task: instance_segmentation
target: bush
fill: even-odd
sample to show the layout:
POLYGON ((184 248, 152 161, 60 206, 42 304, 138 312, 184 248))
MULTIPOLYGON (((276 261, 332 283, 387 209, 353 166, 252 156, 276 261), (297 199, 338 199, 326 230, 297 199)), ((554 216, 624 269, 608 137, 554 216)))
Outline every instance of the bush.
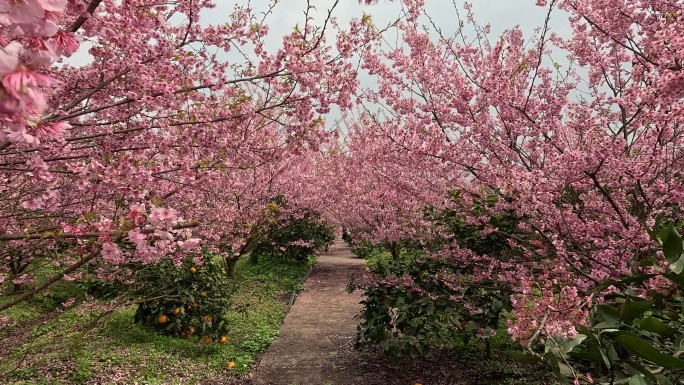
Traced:
POLYGON ((639 265, 648 272, 631 276, 619 281, 607 281, 600 287, 604 290, 610 288, 609 294, 602 294, 600 300, 594 302, 587 325, 577 325, 578 335, 570 340, 547 335, 545 345, 530 354, 516 356, 522 360, 543 362, 565 384, 572 382, 586 384, 596 381, 611 384, 665 385, 680 384, 684 381, 684 361, 681 357, 684 352, 684 297, 684 257, 682 253, 682 240, 672 225, 662 233, 660 242, 666 259, 670 264, 667 270, 657 267, 655 258, 642 260, 639 265), (648 289, 654 287, 653 283, 659 281, 660 290, 648 289))
MULTIPOLYGON (((450 349, 460 342, 474 337, 487 338, 494 334, 500 323, 500 315, 503 310, 512 310, 508 294, 496 288, 486 288, 487 282, 472 283, 465 280, 460 267, 451 264, 446 259, 422 257, 408 259, 392 260, 375 268, 376 280, 368 285, 360 286, 364 291, 363 308, 358 333, 357 346, 378 345, 387 353, 393 356, 409 356, 414 357, 426 354, 433 347, 450 349), (458 286, 447 284, 446 276, 464 278, 458 286)), ((350 291, 358 286, 351 284, 350 291)))
POLYGON ((230 305, 230 300, 233 289, 232 283, 227 279, 223 266, 212 258, 211 254, 206 253, 201 258, 202 264, 196 265, 190 257, 179 266, 174 265, 171 260, 165 259, 154 265, 139 266, 135 274, 134 282, 129 289, 132 294, 141 299, 134 320, 155 329, 165 334, 188 338, 195 336, 201 337, 203 342, 207 344, 213 341, 224 343, 222 339, 229 326, 225 321, 224 316, 230 305))
POLYGON ((363 241, 353 246, 353 252, 360 258, 365 259, 369 259, 374 256, 384 251, 384 247, 381 245, 377 245, 367 241, 363 241))
MULTIPOLYGON (((506 238, 497 233, 483 233, 484 226, 469 224, 454 211, 426 210, 425 217, 449 237, 432 239, 425 247, 434 256, 426 256, 419 243, 406 240, 400 243, 404 253, 400 258, 383 262, 371 257, 383 249, 368 243, 362 243, 354 250, 358 255, 371 260, 368 264, 374 274, 373 282, 362 286, 365 295, 358 337, 358 346, 378 345, 388 354, 398 356, 415 356, 427 353, 431 347, 448 348, 477 337, 484 339, 488 358, 490 345, 489 340, 500 326, 503 311, 512 311, 511 290, 492 281, 482 280, 475 281, 471 278, 478 262, 466 261, 439 257, 437 252, 455 239, 461 248, 470 250, 476 254, 496 255, 501 260, 510 259, 515 252, 506 238)), ((515 233, 520 220, 512 213, 506 213, 495 217, 490 217, 490 224, 508 233, 515 233)), ((496 204, 498 198, 493 195, 483 196, 479 208, 496 204)), ((453 199, 460 199, 458 194, 454 194, 453 199)))
POLYGON ((266 235, 255 244, 251 251, 252 261, 256 260, 260 256, 281 257, 304 262, 312 255, 318 251, 326 248, 335 240, 334 230, 323 221, 318 213, 312 212, 306 212, 302 214, 295 214, 287 216, 278 220, 278 224, 271 229, 266 235))

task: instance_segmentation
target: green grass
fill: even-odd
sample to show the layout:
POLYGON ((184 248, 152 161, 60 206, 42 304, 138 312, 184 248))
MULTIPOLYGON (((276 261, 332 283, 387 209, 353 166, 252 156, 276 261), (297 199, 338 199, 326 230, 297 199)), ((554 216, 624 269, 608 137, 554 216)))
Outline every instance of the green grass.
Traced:
MULTIPOLYGON (((111 381, 115 383, 174 384, 212 383, 221 378, 249 373, 255 360, 277 336, 279 328, 287 312, 287 302, 293 290, 299 289, 299 282, 311 265, 286 261, 261 258, 257 264, 251 266, 245 258, 237 263, 237 289, 232 299, 233 305, 226 315, 230 325, 227 344, 204 345, 197 339, 183 339, 160 335, 150 329, 133 322, 135 306, 117 310, 108 316, 102 325, 85 333, 81 330, 97 315, 77 308, 68 310, 44 324, 40 323, 26 332, 26 342, 12 351, 8 359, 0 361, 0 376, 2 384, 79 384, 94 380, 111 381), (232 370, 226 369, 227 362, 236 362, 232 370)), ((13 308, 4 314, 20 324, 44 312, 51 305, 43 298, 13 308)), ((59 290, 71 294, 67 284, 59 290)), ((20 330, 18 325, 13 330, 20 330)))
POLYGON ((392 258, 391 254, 387 251, 382 251, 384 252, 375 253, 371 255, 366 258, 366 264, 370 269, 375 271, 378 268, 387 264, 392 258))

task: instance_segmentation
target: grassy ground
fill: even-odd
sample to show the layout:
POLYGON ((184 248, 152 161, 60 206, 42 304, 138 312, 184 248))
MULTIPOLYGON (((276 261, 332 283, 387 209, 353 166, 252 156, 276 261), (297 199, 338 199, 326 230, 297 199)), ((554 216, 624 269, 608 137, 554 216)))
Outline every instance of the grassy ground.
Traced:
POLYGON ((97 327, 88 330, 88 326, 98 313, 82 307, 65 310, 56 316, 50 309, 58 304, 57 298, 67 297, 69 289, 69 283, 53 289, 54 295, 14 307, 2 314, 18 322, 18 326, 0 332, 5 348, 0 347, 0 384, 240 384, 240 378, 249 373, 256 359, 276 336, 287 311, 287 302, 310 266, 291 262, 262 259, 255 266, 242 259, 237 266, 238 282, 232 308, 227 315, 231 325, 227 344, 204 345, 197 339, 189 340, 162 336, 147 328, 133 322, 135 306, 116 310, 97 327), (229 362, 236 363, 232 370, 226 367, 229 362))

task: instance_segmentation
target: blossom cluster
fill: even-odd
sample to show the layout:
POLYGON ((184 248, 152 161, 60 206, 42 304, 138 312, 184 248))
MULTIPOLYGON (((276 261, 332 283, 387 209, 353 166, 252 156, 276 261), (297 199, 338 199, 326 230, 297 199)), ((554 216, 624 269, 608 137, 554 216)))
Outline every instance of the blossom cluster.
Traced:
POLYGON ((4 27, 0 36, 0 96, 0 142, 23 142, 37 145, 41 139, 59 139, 71 126, 65 122, 44 122, 43 117, 48 107, 46 94, 46 90, 56 85, 58 80, 47 73, 50 66, 63 57, 71 56, 79 47, 79 43, 73 32, 60 27, 61 18, 68 4, 68 0, 37 0, 17 1, 7 0, 0 3, 0 24, 4 27))

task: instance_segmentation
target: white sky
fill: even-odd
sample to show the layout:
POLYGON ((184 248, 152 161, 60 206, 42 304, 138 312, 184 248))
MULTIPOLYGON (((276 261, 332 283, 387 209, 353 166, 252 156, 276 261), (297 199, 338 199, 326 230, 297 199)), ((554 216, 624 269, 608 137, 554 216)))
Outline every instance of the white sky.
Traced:
MULTIPOLYGON (((491 37, 498 37, 502 31, 520 25, 527 37, 531 36, 533 29, 542 25, 547 9, 535 5, 535 0, 476 0, 472 6, 477 22, 482 25, 491 24, 491 37)), ((268 49, 276 50, 284 34, 290 32, 296 24, 304 25, 304 11, 308 0, 280 0, 273 13, 267 18, 270 31, 267 41, 268 49)), ((353 17, 361 17, 364 13, 371 14, 376 25, 384 25, 398 16, 401 10, 400 1, 379 0, 378 3, 370 6, 360 5, 358 0, 341 0, 334 13, 342 27, 353 17)), ((236 3, 241 4, 249 3, 256 13, 265 11, 273 0, 214 0, 217 5, 214 9, 204 11, 201 15, 202 24, 221 24, 227 22, 236 3)), ((436 21, 437 25, 447 32, 453 31, 457 24, 454 4, 460 8, 461 16, 465 15, 462 0, 426 0, 426 8, 429 15, 436 21)), ((314 23, 322 23, 335 0, 309 0, 316 8, 309 13, 314 17, 314 23)), ((552 29, 562 35, 568 35, 569 29, 566 16, 557 10, 551 21, 552 29)), ((67 62, 73 65, 88 63, 87 44, 83 44, 83 48, 67 62)))
MULTIPOLYGON (((531 33, 534 28, 542 25, 547 9, 535 5, 535 0, 475 0, 472 7, 477 21, 481 24, 491 23, 493 36, 499 36, 503 30, 520 25, 526 33, 531 33)), ((358 0, 341 0, 335 14, 342 25, 353 17, 360 17, 364 12, 371 15, 377 25, 382 25, 396 18, 401 9, 398 1, 381 0, 376 4, 369 6, 360 5, 358 0)), ((296 23, 303 25, 304 21, 303 12, 307 4, 307 0, 281 0, 271 17, 269 25, 274 36, 279 36, 291 30, 296 23)), ((463 0, 426 0, 426 10, 436 20, 437 24, 446 29, 455 26, 455 20, 454 3, 460 8, 463 16, 463 0)), ((202 20, 211 24, 223 22, 232 11, 235 1, 217 0, 218 6, 202 15, 202 20)), ((317 8, 310 13, 315 17, 315 21, 322 22, 329 8, 334 4, 334 0, 309 0, 317 8)), ((553 26, 567 32, 567 22, 565 17, 558 12, 551 22, 553 26)), ((259 12, 265 10, 270 0, 252 0, 251 5, 254 10, 259 12)), ((241 3, 246 1, 236 1, 241 3)))
MULTIPOLYGON (((535 5, 535 0, 476 0, 472 3, 472 10, 479 25, 491 24, 491 40, 495 41, 504 30, 520 26, 526 38, 532 37, 535 29, 542 26, 548 10, 535 5)), ((337 19, 341 27, 345 28, 351 18, 359 18, 365 13, 371 15, 376 26, 381 27, 396 19, 401 12, 401 5, 399 1, 380 0, 375 4, 369 6, 361 5, 358 0, 340 0, 333 14, 337 19)), ((307 0, 280 0, 269 17, 269 37, 266 42, 268 50, 277 50, 283 35, 292 31, 295 25, 303 26, 305 21, 304 11, 307 5, 307 0)), ((446 35, 452 35, 458 25, 455 6, 459 8, 460 16, 465 19, 464 0, 426 0, 426 10, 437 26, 444 30, 446 35)), ((232 11, 236 1, 217 0, 218 7, 201 15, 202 21, 211 24, 224 22, 232 11)), ((550 24, 553 31, 563 36, 569 36, 571 31, 567 19, 567 15, 556 9, 551 18, 550 24)), ((317 8, 309 13, 319 25, 324 21, 329 9, 333 6, 335 0, 310 0, 310 4, 317 8)), ((273 0, 251 0, 251 5, 255 12, 264 12, 273 0)), ((341 117, 341 113, 334 106, 326 118, 329 129, 341 117)), ((361 86, 372 87, 375 82, 373 78, 361 72, 361 86)), ((568 62, 562 56, 553 59, 562 65, 568 62)), ((333 43, 334 31, 328 30, 329 43, 333 43)), ((394 41, 395 35, 390 35, 389 40, 394 41)), ((469 37, 474 38, 474 32, 469 37)))
MULTIPOLYGON (((535 0, 476 0, 471 4, 476 21, 482 26, 491 24, 491 37, 494 41, 503 31, 519 25, 522 29, 526 38, 532 36, 534 29, 543 25, 547 9, 535 5, 535 0)), ((307 0, 280 0, 267 20, 270 31, 266 41, 267 49, 273 52, 277 50, 284 34, 291 32, 296 24, 304 25, 305 20, 304 11, 307 5, 307 0)), ((359 18, 365 13, 371 15, 376 26, 383 26, 397 18, 401 11, 400 1, 379 0, 376 4, 368 6, 359 4, 359 0, 340 0, 334 14, 343 29, 351 18, 359 18)), ((464 0, 426 0, 426 11, 448 36, 453 32, 458 24, 454 6, 458 7, 462 18, 466 14, 463 8, 464 0)), ((241 4, 249 3, 256 14, 265 11, 273 0, 213 0, 218 7, 201 13, 201 23, 206 24, 222 24, 228 21, 236 3, 241 4)), ((310 11, 314 23, 321 24, 335 0, 309 0, 310 4, 317 8, 310 11)), ((552 30, 564 36, 568 36, 570 31, 566 15, 556 10, 551 19, 552 30)), ((82 44, 81 50, 64 62, 78 66, 90 62, 90 58, 87 52, 90 44, 82 44)), ((361 73, 362 86, 372 86, 373 79, 361 73)), ((227 60, 244 60, 236 53, 231 53, 225 56, 227 60)), ((339 112, 333 112, 327 119, 329 125, 340 116, 339 112)), ((562 64, 567 61, 562 57, 553 57, 556 61, 562 64)), ((334 31, 329 30, 329 43, 331 43, 334 31)))

